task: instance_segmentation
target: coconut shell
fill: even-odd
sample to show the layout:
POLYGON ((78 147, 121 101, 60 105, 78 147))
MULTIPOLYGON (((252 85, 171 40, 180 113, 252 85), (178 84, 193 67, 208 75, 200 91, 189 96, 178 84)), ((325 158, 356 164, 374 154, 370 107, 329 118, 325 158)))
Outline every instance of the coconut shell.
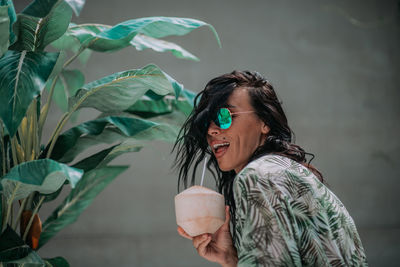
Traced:
POLYGON ((225 205, 224 196, 208 188, 200 186, 192 186, 175 196, 175 207, 177 224, 181 227, 191 236, 195 236, 206 233, 214 234, 225 222, 225 205))

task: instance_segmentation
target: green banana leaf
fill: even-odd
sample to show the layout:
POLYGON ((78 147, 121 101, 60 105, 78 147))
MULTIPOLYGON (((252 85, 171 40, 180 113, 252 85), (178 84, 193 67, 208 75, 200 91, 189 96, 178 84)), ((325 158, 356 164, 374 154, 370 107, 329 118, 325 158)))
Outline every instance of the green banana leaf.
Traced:
POLYGON ((73 10, 75 15, 78 16, 79 16, 82 9, 84 5, 86 0, 63 0, 68 3, 68 4, 72 9, 73 10))
POLYGON ((68 267, 70 266, 66 259, 62 257, 54 257, 56 258, 48 259, 44 259, 46 266, 51 267, 68 267))
MULTIPOLYGON (((58 190, 52 193, 48 194, 39 194, 41 193, 35 194, 35 196, 33 201, 34 205, 32 206, 36 206, 36 204, 40 202, 40 198, 43 196, 45 196, 44 202, 49 202, 55 200, 60 194, 62 192, 63 186, 61 186, 58 190)), ((69 182, 64 182, 64 186, 65 185, 69 182)))
POLYGON ((8 32, 9 38, 9 45, 13 44, 15 42, 16 38, 16 37, 13 31, 13 25, 16 20, 16 15, 14 7, 12 0, 0 0, 0 6, 7 6, 8 10, 9 22, 9 28, 8 32))
POLYGON ((160 52, 171 52, 175 57, 183 59, 187 59, 195 61, 199 61, 199 59, 195 56, 178 45, 174 43, 162 40, 147 36, 143 34, 137 34, 129 43, 134 46, 137 50, 141 51, 149 48, 155 51, 160 52))
MULTIPOLYGON (((58 39, 52 42, 51 45, 52 46, 57 49, 65 51, 70 51, 74 53, 74 54, 78 53, 78 52, 81 47, 79 40, 72 36, 68 34, 68 31, 58 39)), ((92 50, 88 49, 84 49, 86 50, 80 51, 78 58, 78 60, 84 65, 86 64, 92 53, 92 50)), ((70 23, 69 27, 75 26, 77 24, 71 23, 70 23)))
POLYGON ((26 257, 20 259, 9 261, 3 263, 3 266, 20 266, 39 267, 46 267, 46 264, 36 252, 32 250, 26 257))
POLYGON ((79 40, 83 47, 89 48, 96 51, 113 51, 121 49, 130 45, 131 40, 138 34, 143 34, 150 37, 160 38, 172 35, 185 35, 193 30, 203 26, 208 26, 214 34, 220 47, 220 41, 218 35, 212 25, 206 23, 202 21, 188 18, 164 17, 148 17, 125 21, 110 28, 108 25, 90 24, 77 25, 69 28, 68 34, 74 36, 79 40))
POLYGON ((84 174, 82 178, 76 186, 70 193, 63 202, 46 220, 43 224, 42 231, 39 241, 39 248, 41 247, 58 232, 68 225, 76 221, 79 216, 91 203, 94 199, 111 181, 128 168, 128 166, 109 166, 107 167, 95 169, 84 174))
POLYGON ((30 52, 24 51, 20 52, 14 51, 8 51, 0 60, 0 116, 8 131, 11 137, 13 137, 32 100, 40 94, 57 60, 59 53, 37 52, 30 52))
POLYGON ((45 263, 36 252, 31 249, 11 227, 7 226, 7 227, 1 235, 0 238, 0 265, 3 266, 45 266, 45 263))
POLYGON ((114 159, 120 155, 130 152, 136 152, 140 151, 144 144, 139 144, 137 141, 128 139, 122 143, 112 146, 84 159, 73 165, 74 168, 78 168, 83 170, 86 172, 95 168, 101 167, 106 165, 114 159))
POLYGON ((0 238, 1 242, 0 243, 0 262, 3 262, 17 260, 26 257, 32 250, 10 226, 7 227, 2 234, 1 232, 0 238))
POLYGON ((2 57, 4 53, 8 50, 9 42, 9 36, 10 32, 9 29, 10 21, 8 13, 8 6, 0 6, 0 58, 2 57))
MULTIPOLYGON (((141 34, 137 34, 129 43, 133 46, 139 51, 150 48, 158 52, 171 52, 175 57, 179 58, 192 60, 199 61, 199 59, 195 56, 178 45, 174 43, 158 39, 141 34)), ((62 50, 68 50, 76 54, 81 47, 80 41, 74 36, 72 36, 68 30, 63 36, 53 42, 51 45, 56 48, 62 50)), ((75 23, 70 23, 70 28, 82 26, 82 28, 88 28, 92 25, 93 29, 102 29, 97 32, 111 28, 111 26, 106 25, 90 24, 81 25, 77 26, 75 23)), ((92 50, 86 48, 78 57, 82 64, 85 64, 90 56, 92 50)))
POLYGON ((78 51, 80 47, 80 43, 78 39, 73 36, 72 37, 69 33, 69 29, 72 27, 76 26, 76 24, 74 23, 70 23, 67 31, 59 38, 51 43, 52 46, 57 49, 62 50, 68 50, 73 52, 77 52, 78 51))
POLYGON ((181 96, 176 99, 176 98, 170 96, 166 96, 161 99, 155 98, 150 95, 144 95, 124 112, 135 114, 145 118, 150 118, 164 114, 172 113, 175 109, 181 111, 184 115, 188 116, 191 112, 193 108, 193 100, 196 94, 186 89, 181 91, 181 96))
POLYGON ((156 66, 151 64, 146 66, 142 69, 119 72, 87 84, 81 89, 74 96, 69 99, 69 112, 73 112, 78 109, 84 107, 91 107, 103 112, 116 111, 122 111, 128 108, 150 90, 157 95, 161 96, 174 93, 177 98, 184 87, 156 66))
POLYGON ((84 5, 86 0, 65 0, 70 6, 74 12, 76 16, 79 16, 82 9, 84 5))
MULTIPOLYGON (((62 70, 56 83, 54 90, 53 99, 59 108, 64 112, 68 112, 68 98, 76 93, 84 84, 84 76, 82 72, 78 70, 62 70)), ((53 80, 49 80, 46 84, 46 89, 49 90, 53 80)))
MULTIPOLYGON (((71 162, 77 155, 86 149, 94 145, 103 143, 110 144, 117 142, 122 142, 127 139, 133 138, 137 140, 162 140, 171 141, 176 138, 176 131, 169 126, 138 118, 129 117, 129 114, 122 114, 125 116, 109 116, 86 122, 72 128, 60 135, 55 144, 51 158, 58 161, 65 163, 71 162)), ((47 153, 45 150, 43 153, 47 153)))
POLYGON ((76 16, 78 16, 82 9, 85 3, 85 0, 35 0, 23 10, 22 13, 30 15, 36 17, 43 17, 47 15, 51 9, 56 8, 53 6, 61 4, 59 2, 63 2, 69 6, 74 12, 76 16))
POLYGON ((53 78, 57 76, 62 71, 67 57, 67 53, 64 51, 59 51, 59 55, 51 73, 48 78, 47 83, 46 81, 46 86, 50 86, 51 83, 53 78))
POLYGON ((72 188, 74 188, 81 178, 83 174, 83 170, 76 169, 50 159, 41 159, 22 163, 12 168, 6 175, 1 178, 0 183, 2 188, 1 192, 9 202, 14 201, 28 197, 30 193, 37 191, 43 194, 49 194, 55 192, 63 185, 67 179, 70 183, 72 188))
POLYGON ((76 3, 83 1, 51 0, 36 0, 23 10, 21 14, 18 14, 14 29, 18 35, 18 40, 11 48, 15 50, 42 51, 49 44, 63 35, 68 28, 72 15, 72 7, 70 6, 76 7, 76 3))

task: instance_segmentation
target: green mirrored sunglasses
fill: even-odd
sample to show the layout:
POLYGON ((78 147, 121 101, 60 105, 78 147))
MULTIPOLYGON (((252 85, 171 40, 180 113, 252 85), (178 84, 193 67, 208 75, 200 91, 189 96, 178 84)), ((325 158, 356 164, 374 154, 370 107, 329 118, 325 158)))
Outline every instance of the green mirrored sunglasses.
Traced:
POLYGON ((233 113, 227 108, 220 108, 217 113, 214 120, 213 120, 216 125, 220 128, 223 129, 227 129, 231 127, 232 123, 232 115, 239 114, 248 113, 252 113, 256 111, 249 111, 237 112, 233 113))

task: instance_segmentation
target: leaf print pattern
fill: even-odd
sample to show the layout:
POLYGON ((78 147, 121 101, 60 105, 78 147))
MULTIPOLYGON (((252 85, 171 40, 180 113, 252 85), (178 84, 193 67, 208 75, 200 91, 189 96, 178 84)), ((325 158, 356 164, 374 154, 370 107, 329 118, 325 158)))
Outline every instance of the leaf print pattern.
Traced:
POLYGON ((317 179, 311 171, 302 165, 286 157, 275 155, 266 155, 250 163, 236 176, 233 187, 236 210, 235 218, 236 222, 235 232, 237 237, 235 241, 239 259, 238 266, 368 266, 363 247, 353 220, 340 200, 324 185, 317 179))

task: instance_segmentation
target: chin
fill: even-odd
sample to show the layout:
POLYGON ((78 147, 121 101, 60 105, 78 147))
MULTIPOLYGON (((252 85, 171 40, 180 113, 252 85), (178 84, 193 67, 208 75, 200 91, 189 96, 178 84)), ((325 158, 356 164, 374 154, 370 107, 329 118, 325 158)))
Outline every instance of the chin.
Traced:
POLYGON ((221 171, 227 172, 233 170, 233 167, 224 165, 225 164, 218 164, 219 167, 221 171))

